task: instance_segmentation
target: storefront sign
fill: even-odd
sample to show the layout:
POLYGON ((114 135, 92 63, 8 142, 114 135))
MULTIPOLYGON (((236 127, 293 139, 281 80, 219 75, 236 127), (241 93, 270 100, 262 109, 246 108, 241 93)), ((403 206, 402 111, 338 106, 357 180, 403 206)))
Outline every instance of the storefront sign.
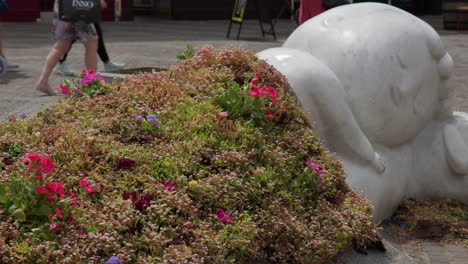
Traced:
POLYGON ((236 0, 234 8, 232 17, 232 21, 241 22, 242 22, 244 15, 245 8, 247 3, 247 0, 236 0))

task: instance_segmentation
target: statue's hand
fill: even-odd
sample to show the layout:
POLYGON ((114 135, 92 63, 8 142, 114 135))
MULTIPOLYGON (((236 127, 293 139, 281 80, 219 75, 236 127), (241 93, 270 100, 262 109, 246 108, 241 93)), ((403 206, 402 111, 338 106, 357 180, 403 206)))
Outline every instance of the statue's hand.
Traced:
POLYGON ((371 166, 375 168, 378 173, 382 174, 384 172, 386 168, 385 163, 382 157, 376 152, 374 152, 374 158, 371 162, 371 166))

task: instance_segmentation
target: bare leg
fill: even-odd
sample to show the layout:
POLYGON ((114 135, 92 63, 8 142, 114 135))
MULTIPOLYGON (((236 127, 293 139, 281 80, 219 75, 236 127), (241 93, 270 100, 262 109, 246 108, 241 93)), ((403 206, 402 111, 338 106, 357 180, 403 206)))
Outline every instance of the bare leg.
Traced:
POLYGON ((98 40, 89 40, 83 42, 85 49, 85 64, 88 70, 91 69, 97 70, 97 56, 98 40))
POLYGON ((39 79, 36 84, 36 89, 49 95, 56 95, 55 91, 51 88, 48 82, 49 77, 53 68, 69 49, 71 44, 71 40, 57 40, 52 49, 49 53, 44 64, 41 75, 39 79))

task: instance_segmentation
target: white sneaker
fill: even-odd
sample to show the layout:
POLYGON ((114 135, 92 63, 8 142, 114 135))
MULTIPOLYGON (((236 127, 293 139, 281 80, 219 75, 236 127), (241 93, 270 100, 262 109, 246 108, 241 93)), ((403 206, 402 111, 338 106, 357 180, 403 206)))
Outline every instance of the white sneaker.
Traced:
POLYGON ((107 72, 117 71, 121 69, 126 65, 122 63, 117 63, 109 61, 110 62, 104 63, 104 68, 106 72, 107 72))
POLYGON ((65 63, 59 63, 54 67, 53 71, 55 74, 67 76, 72 76, 75 74, 67 67, 69 66, 65 63))
POLYGON ((7 69, 9 70, 13 70, 18 68, 19 66, 15 64, 10 63, 6 58, 7 57, 3 57, 2 55, 2 58, 6 61, 7 69))

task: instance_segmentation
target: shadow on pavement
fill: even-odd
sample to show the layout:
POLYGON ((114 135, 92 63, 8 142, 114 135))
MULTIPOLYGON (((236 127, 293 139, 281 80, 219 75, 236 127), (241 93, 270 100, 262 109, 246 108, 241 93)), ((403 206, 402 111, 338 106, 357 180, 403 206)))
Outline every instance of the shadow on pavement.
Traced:
POLYGON ((18 79, 29 77, 31 77, 30 76, 20 71, 8 71, 4 76, 0 77, 0 84, 7 84, 13 80, 18 79))

